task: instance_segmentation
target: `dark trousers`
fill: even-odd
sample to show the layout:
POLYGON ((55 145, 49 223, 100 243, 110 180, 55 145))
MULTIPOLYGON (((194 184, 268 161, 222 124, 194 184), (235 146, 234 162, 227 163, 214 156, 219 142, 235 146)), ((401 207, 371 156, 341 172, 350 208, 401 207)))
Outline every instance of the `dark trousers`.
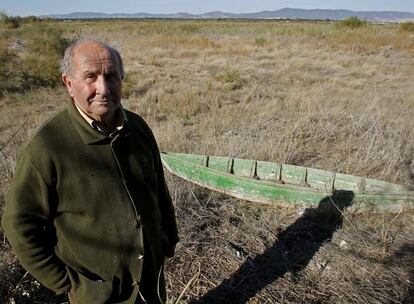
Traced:
POLYGON ((141 304, 145 303, 149 304, 164 304, 166 301, 166 290, 165 285, 164 272, 162 268, 158 274, 154 270, 154 264, 152 259, 152 255, 150 251, 150 247, 144 233, 144 260, 140 286, 139 289, 141 294, 146 301, 146 302, 143 301, 139 295, 136 304, 141 304))

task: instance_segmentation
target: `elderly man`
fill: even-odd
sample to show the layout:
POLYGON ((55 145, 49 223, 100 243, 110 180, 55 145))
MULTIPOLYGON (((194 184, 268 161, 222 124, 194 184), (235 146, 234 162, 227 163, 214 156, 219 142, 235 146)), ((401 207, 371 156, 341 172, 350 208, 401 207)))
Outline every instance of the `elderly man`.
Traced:
POLYGON ((6 206, 2 221, 3 228, 16 254, 25 268, 44 285, 58 293, 68 292, 70 303, 163 303, 166 297, 163 270, 164 256, 172 256, 178 239, 174 210, 165 182, 158 149, 152 132, 141 117, 122 108, 121 103, 122 82, 124 74, 122 59, 117 51, 107 45, 95 40, 79 40, 69 46, 62 61, 62 79, 72 100, 64 110, 53 117, 36 133, 20 156, 15 175, 6 200, 6 206))

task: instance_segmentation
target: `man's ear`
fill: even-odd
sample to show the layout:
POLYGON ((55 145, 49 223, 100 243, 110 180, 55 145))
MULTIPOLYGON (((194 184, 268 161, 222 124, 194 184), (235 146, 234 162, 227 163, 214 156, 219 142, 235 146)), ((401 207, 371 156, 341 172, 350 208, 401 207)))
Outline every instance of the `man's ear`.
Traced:
POLYGON ((70 77, 70 76, 67 75, 63 73, 61 77, 64 84, 67 89, 68 92, 71 97, 73 97, 72 81, 70 77))

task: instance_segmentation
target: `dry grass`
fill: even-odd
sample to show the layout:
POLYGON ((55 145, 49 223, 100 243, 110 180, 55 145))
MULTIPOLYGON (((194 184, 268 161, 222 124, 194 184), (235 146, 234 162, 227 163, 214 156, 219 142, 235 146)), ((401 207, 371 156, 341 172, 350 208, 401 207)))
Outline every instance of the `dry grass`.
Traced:
MULTIPOLYGON (((194 274, 198 277, 190 291, 186 295, 184 303, 410 303, 409 293, 412 289, 413 248, 412 243, 412 214, 401 214, 393 221, 395 214, 372 215, 343 213, 343 216, 327 220, 315 213, 308 214, 302 210, 264 206, 260 208, 251 204, 205 193, 201 190, 185 183, 186 191, 175 196, 179 209, 179 219, 182 224, 182 239, 178 248, 179 254, 169 263, 169 282, 174 298, 194 274)), ((174 179, 172 183, 179 183, 182 188, 182 182, 174 179)))
MULTIPOLYGON (((152 127, 162 150, 269 160, 314 167, 408 184, 414 182, 414 138, 411 133, 414 128, 414 80, 412 73, 414 66, 414 40, 410 32, 400 31, 397 25, 368 25, 358 29, 339 29, 334 23, 290 22, 204 21, 149 21, 73 22, 57 23, 55 27, 63 29, 67 38, 92 35, 109 42, 120 50, 123 55, 128 76, 125 85, 124 106, 142 115, 152 127)), ((413 300, 414 260, 412 213, 392 214, 354 214, 347 212, 328 221, 315 212, 304 212, 298 209, 256 205, 207 192, 168 175, 168 181, 177 208, 181 237, 176 256, 168 263, 167 278, 171 298, 175 299, 193 277, 193 282, 182 298, 184 303, 251 303, 409 303, 413 300)), ((4 201, 4 196, 11 178, 17 152, 24 140, 52 113, 63 107, 67 98, 63 89, 38 89, 23 93, 7 93, 0 100, 1 123, 0 127, 1 159, 0 206, 4 201)), ((60 302, 34 283, 17 265, 7 245, 3 244, 0 277, 7 278, 0 282, 0 302, 13 295, 17 303, 60 302), (30 296, 21 295, 29 289, 30 296)))

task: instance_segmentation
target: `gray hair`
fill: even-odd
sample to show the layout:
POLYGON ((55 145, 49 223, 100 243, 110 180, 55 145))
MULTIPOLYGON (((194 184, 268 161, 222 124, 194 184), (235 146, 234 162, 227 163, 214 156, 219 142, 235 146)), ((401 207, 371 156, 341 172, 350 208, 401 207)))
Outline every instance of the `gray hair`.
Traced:
POLYGON ((73 77, 73 62, 74 52, 77 47, 82 44, 90 42, 98 44, 104 48, 110 51, 118 60, 120 70, 122 79, 124 78, 124 74, 123 61, 121 56, 119 52, 115 49, 107 44, 95 39, 89 38, 82 38, 74 41, 67 47, 64 53, 64 57, 62 59, 60 63, 60 72, 73 77))

